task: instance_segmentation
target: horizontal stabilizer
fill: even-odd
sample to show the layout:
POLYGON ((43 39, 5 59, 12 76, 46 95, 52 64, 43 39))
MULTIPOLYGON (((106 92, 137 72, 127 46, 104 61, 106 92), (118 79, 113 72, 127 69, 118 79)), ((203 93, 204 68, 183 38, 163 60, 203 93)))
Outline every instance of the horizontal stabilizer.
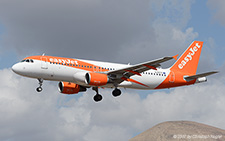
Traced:
POLYGON ((219 72, 217 71, 211 71, 213 72, 209 72, 195 75, 184 77, 184 78, 186 81, 190 81, 195 79, 207 76, 217 73, 219 72))

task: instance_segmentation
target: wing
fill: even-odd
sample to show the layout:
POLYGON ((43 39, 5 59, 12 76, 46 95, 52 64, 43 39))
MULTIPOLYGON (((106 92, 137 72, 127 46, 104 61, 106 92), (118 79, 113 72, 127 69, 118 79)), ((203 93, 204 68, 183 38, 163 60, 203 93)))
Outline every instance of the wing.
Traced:
POLYGON ((203 77, 217 73, 219 72, 216 71, 211 71, 213 72, 209 72, 195 75, 191 76, 189 76, 185 77, 186 82, 187 81, 190 81, 198 78, 203 77))
POLYGON ((165 62, 174 58, 175 60, 177 56, 178 55, 171 57, 166 57, 158 59, 151 61, 146 62, 135 65, 134 65, 120 69, 116 70, 110 71, 107 73, 112 80, 114 80, 114 83, 117 79, 117 82, 115 83, 119 83, 121 82, 125 79, 127 79, 132 76, 134 75, 138 75, 141 76, 141 73, 148 70, 152 69, 157 70, 157 67, 162 66, 159 64, 165 62))

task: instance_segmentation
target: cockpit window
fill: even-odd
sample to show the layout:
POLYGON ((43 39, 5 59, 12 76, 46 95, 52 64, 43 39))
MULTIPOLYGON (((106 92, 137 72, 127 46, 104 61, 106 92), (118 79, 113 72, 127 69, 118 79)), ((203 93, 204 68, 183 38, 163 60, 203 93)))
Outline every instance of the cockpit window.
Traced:
POLYGON ((35 62, 31 59, 27 59, 20 61, 23 62, 33 63, 35 62))

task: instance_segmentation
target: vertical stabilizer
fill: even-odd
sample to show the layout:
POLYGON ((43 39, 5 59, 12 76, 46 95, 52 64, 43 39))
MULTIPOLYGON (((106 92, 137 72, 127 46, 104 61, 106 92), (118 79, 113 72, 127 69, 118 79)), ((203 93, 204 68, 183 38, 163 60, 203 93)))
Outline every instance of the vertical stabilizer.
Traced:
POLYGON ((170 69, 174 72, 180 72, 184 74, 192 75, 196 74, 197 69, 199 60, 201 53, 202 48, 203 46, 203 42, 199 41, 194 41, 180 57, 174 64, 170 69))

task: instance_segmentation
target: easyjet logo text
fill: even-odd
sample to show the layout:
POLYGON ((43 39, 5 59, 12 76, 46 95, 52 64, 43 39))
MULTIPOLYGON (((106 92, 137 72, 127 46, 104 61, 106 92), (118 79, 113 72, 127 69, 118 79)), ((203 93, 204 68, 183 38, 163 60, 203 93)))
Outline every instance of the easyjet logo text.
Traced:
POLYGON ((61 63, 66 64, 64 63, 71 64, 78 64, 78 61, 74 60, 66 59, 62 59, 50 58, 50 60, 49 58, 50 62, 59 63, 61 63))
POLYGON ((183 69, 183 68, 187 63, 193 59, 193 57, 195 54, 199 49, 200 48, 202 47, 197 43, 196 43, 194 47, 189 49, 189 52, 186 56, 181 62, 178 66, 179 69, 183 69))

